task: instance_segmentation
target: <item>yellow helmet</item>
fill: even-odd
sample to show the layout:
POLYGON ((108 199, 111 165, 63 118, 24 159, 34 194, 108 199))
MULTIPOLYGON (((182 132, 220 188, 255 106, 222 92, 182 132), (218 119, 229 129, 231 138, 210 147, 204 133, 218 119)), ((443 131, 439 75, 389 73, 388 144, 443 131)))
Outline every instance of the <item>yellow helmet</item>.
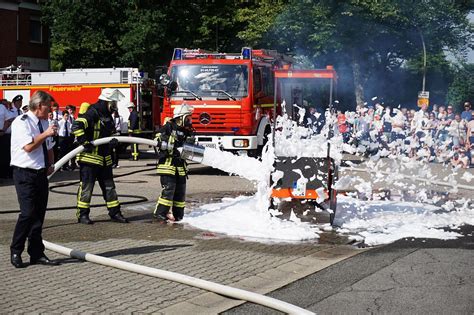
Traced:
POLYGON ((80 105, 79 114, 84 114, 86 112, 90 105, 90 103, 84 102, 80 105))

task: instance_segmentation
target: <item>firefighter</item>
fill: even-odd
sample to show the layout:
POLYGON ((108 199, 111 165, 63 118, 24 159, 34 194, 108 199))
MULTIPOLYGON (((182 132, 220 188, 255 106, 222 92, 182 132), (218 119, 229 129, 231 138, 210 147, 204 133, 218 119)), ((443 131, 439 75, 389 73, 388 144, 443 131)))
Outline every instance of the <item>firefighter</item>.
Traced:
POLYGON ((111 149, 117 145, 118 141, 115 139, 108 144, 97 146, 93 146, 90 142, 99 138, 109 137, 115 132, 115 128, 111 114, 115 110, 117 110, 117 102, 125 96, 117 89, 104 88, 99 97, 98 102, 89 106, 85 112, 80 114, 72 126, 72 130, 77 139, 78 144, 84 145, 84 151, 77 155, 77 161, 80 167, 80 184, 77 196, 77 214, 78 223, 87 224, 95 223, 89 218, 91 197, 96 179, 98 180, 104 198, 112 221, 122 223, 128 223, 128 221, 122 214, 120 210, 120 205, 117 196, 112 171, 112 166, 111 149))
MULTIPOLYGON (((135 110, 135 106, 133 102, 129 102, 128 106, 126 107, 128 108, 130 113, 128 121, 128 132, 129 136, 133 136, 138 137, 141 131, 140 130, 139 123, 139 119, 137 111, 135 110)), ((137 161, 139 157, 138 144, 134 143, 131 146, 131 158, 133 161, 137 161)))
POLYGON ((180 221, 184 215, 186 184, 187 173, 186 162, 180 157, 180 153, 177 149, 185 143, 190 143, 194 142, 191 118, 193 108, 186 104, 175 107, 173 114, 173 118, 169 119, 161 128, 155 138, 160 143, 164 143, 166 148, 162 148, 159 153, 159 160, 157 168, 157 172, 161 177, 162 192, 157 202, 153 215, 153 221, 161 223, 166 223, 169 221, 180 221), (169 214, 171 207, 173 211, 169 214))

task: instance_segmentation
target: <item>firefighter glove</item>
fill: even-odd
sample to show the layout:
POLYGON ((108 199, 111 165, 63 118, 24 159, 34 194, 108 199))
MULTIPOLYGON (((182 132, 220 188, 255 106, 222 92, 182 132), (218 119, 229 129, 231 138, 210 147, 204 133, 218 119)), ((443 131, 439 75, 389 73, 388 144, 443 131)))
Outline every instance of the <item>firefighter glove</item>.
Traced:
POLYGON ((92 153, 94 148, 94 145, 89 142, 85 142, 82 144, 84 147, 84 148, 83 152, 86 153, 92 153))

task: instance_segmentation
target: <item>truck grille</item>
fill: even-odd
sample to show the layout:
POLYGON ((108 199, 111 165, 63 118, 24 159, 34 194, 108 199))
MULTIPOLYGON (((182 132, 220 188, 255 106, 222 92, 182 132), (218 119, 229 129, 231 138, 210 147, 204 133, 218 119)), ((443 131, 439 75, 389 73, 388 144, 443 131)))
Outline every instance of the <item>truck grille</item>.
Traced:
POLYGON ((240 127, 241 123, 241 116, 240 112, 230 113, 215 113, 204 111, 200 112, 195 112, 192 117, 193 126, 197 132, 227 131, 229 132, 233 131, 231 128, 240 127))

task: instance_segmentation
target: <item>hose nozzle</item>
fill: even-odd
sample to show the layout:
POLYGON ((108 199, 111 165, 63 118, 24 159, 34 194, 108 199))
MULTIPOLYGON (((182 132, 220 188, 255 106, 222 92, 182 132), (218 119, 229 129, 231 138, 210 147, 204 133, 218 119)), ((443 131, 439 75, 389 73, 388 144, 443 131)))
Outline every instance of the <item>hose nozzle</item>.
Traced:
POLYGON ((185 143, 183 146, 181 153, 181 158, 199 163, 201 163, 202 162, 204 157, 205 147, 198 145, 185 143))

